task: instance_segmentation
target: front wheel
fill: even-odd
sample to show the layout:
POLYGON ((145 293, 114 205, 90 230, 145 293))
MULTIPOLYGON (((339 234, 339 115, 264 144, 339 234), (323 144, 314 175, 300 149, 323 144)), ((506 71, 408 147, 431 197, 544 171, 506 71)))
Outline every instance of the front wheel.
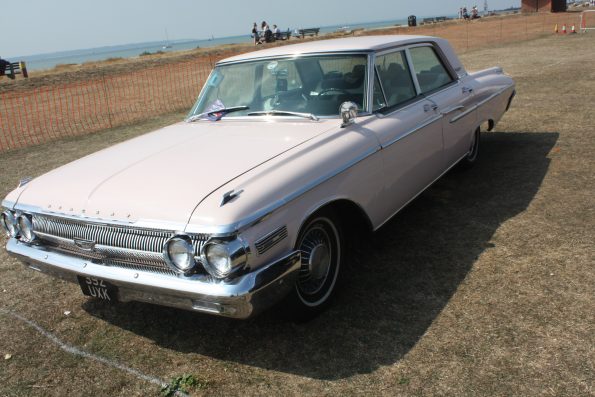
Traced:
POLYGON ((335 215, 330 211, 322 211, 310 218, 303 227, 297 239, 296 248, 301 252, 301 266, 296 284, 289 298, 292 315, 295 319, 303 321, 311 319, 327 307, 335 290, 344 256, 344 241, 340 225, 335 215))

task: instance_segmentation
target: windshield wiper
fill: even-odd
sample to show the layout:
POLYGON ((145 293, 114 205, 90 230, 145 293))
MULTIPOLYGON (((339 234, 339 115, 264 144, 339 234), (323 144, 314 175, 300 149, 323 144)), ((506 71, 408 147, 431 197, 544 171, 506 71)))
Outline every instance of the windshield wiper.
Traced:
POLYGON ((317 116, 311 113, 303 113, 290 111, 280 110, 271 110, 267 111, 257 111, 248 113, 248 116, 269 115, 289 115, 294 116, 311 119, 311 120, 318 121, 319 119, 317 116))
POLYGON ((227 114, 232 112, 249 109, 249 106, 237 106, 231 107, 222 108, 202 113, 188 117, 185 121, 188 122, 193 122, 197 120, 202 119, 206 117, 214 121, 216 121, 220 119, 227 114))

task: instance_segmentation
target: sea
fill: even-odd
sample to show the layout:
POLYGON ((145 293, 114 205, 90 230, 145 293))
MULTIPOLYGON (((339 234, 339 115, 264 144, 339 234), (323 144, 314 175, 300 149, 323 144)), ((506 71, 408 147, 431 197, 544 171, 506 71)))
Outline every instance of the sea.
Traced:
MULTIPOLYGON (((214 37, 203 39, 176 40, 119 45, 77 50, 22 56, 10 57, 10 61, 26 61, 28 71, 51 69, 58 65, 82 64, 87 62, 100 61, 115 58, 125 58, 138 57, 143 53, 168 52, 211 47, 227 44, 251 43, 252 39, 249 33, 244 35, 224 37, 214 37)), ((320 27, 320 33, 328 33, 340 30, 367 29, 404 25, 408 24, 406 19, 393 20, 326 26, 320 27)), ((280 27, 283 32, 289 30, 293 31, 297 28, 286 28, 280 27)))

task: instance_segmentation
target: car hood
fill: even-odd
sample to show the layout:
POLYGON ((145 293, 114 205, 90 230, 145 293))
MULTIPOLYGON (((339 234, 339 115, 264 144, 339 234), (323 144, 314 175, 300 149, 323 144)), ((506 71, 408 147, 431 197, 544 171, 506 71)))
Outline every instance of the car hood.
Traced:
POLYGON ((335 126, 337 121, 245 121, 225 121, 214 122, 179 123, 114 146, 63 166, 31 181, 21 192, 17 205, 37 207, 46 212, 128 222, 142 220, 165 220, 177 223, 187 223, 194 209, 208 195, 234 179, 335 126))

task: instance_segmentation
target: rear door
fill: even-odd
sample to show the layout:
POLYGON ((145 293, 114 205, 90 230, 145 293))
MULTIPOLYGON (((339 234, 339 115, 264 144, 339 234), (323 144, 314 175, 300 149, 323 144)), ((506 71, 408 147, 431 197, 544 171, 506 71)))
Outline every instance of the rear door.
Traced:
POLYGON ((442 121, 444 145, 444 168, 450 167, 469 151, 472 140, 474 130, 477 124, 477 113, 473 104, 473 90, 471 86, 465 86, 457 77, 438 51, 430 44, 422 44, 409 49, 411 62, 421 94, 436 106, 443 117, 442 121))

